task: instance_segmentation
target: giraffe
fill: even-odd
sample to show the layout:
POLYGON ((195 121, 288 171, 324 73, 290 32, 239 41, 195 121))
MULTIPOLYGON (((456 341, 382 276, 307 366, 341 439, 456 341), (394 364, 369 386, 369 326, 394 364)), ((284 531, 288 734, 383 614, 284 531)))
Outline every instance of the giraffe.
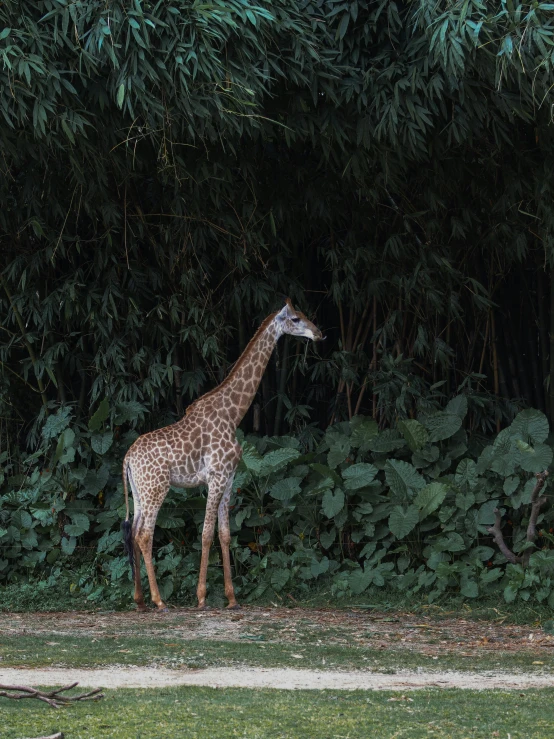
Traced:
POLYGON ((134 598, 139 611, 146 611, 140 575, 140 554, 144 558, 153 603, 162 611, 168 610, 161 598, 152 561, 153 533, 158 512, 171 485, 188 488, 207 483, 208 493, 202 535, 202 551, 197 591, 198 609, 205 608, 208 559, 217 517, 223 563, 225 595, 230 609, 238 608, 233 588, 230 563, 229 503, 234 475, 242 454, 241 445, 236 441, 235 431, 251 404, 273 350, 281 335, 286 334, 318 341, 323 338, 320 330, 293 306, 288 297, 284 307, 264 320, 227 377, 219 386, 200 397, 188 407, 183 418, 174 424, 140 436, 129 449, 123 461, 123 482, 126 507, 126 518, 123 524, 125 543, 134 577, 134 598), (135 504, 132 526, 129 520, 128 480, 135 504))

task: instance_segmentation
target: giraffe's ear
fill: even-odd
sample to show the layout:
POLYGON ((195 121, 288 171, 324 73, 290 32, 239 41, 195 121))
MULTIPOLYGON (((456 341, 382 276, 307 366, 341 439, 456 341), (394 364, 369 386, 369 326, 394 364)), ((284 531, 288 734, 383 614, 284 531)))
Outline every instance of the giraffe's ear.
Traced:
POLYGON ((287 298, 286 303, 282 310, 276 316, 281 320, 288 318, 295 315, 295 311, 289 298, 287 298))

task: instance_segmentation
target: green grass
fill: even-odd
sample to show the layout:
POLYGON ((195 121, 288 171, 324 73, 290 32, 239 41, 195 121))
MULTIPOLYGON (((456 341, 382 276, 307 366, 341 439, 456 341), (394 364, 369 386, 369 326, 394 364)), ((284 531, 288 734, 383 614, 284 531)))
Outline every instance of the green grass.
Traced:
MULTIPOLYGON (((280 595, 273 593, 250 603, 261 607, 272 604, 294 608, 333 608, 340 610, 361 607, 370 611, 421 613, 439 619, 449 616, 460 617, 473 620, 497 620, 501 618, 505 624, 539 624, 552 619, 552 611, 548 605, 534 603, 516 602, 509 605, 503 602, 501 594, 495 598, 472 600, 448 594, 433 604, 429 604, 424 593, 409 596, 384 588, 374 588, 360 596, 348 599, 332 597, 328 586, 321 585, 317 588, 280 595)), ((40 583, 16 583, 6 586, 0 586, 0 612, 67 612, 77 610, 95 611, 104 608, 120 611, 133 610, 132 587, 130 581, 125 596, 119 588, 120 598, 114 591, 114 601, 92 603, 81 593, 74 594, 70 593, 70 585, 79 577, 63 576, 52 588, 40 583)), ((216 586, 208 593, 208 603, 217 608, 225 606, 222 588, 216 586)), ((183 606, 195 605, 193 594, 188 594, 186 598, 169 598, 170 605, 183 606)))
POLYGON ((265 667, 289 667, 309 669, 368 669, 374 671, 423 668, 427 670, 440 670, 453 669, 469 671, 508 670, 554 673, 554 656, 545 653, 509 652, 474 652, 469 658, 445 653, 437 658, 405 649, 390 649, 384 650, 350 644, 329 644, 275 643, 264 641, 241 639, 237 641, 226 641, 219 639, 182 639, 166 636, 159 638, 150 634, 139 637, 100 637, 94 641, 89 637, 69 636, 54 634, 2 636, 0 643, 0 667, 38 667, 42 666, 97 667, 113 665, 157 665, 171 668, 245 665, 265 667), (533 665, 538 660, 544 664, 533 665))
POLYGON ((517 739, 547 739, 554 735, 554 690, 527 691, 523 694, 494 691, 421 690, 402 694, 396 692, 284 691, 182 687, 173 689, 108 691, 102 701, 76 704, 57 710, 36 701, 13 702, 0 698, 0 739, 17 739, 63 731, 66 739, 197 739, 237 737, 252 739, 352 739, 373 737, 377 739, 490 739, 494 737, 517 739))

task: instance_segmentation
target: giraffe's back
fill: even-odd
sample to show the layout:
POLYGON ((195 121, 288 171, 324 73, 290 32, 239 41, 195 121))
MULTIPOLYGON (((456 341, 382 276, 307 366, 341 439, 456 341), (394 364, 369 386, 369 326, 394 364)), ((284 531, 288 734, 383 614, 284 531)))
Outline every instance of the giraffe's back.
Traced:
POLYGON ((207 408, 195 408, 177 423, 142 435, 136 440, 127 453, 125 461, 129 466, 135 487, 141 490, 145 488, 160 487, 166 491, 170 484, 185 487, 191 487, 208 482, 208 474, 219 466, 234 466, 239 449, 231 423, 224 418, 218 418, 215 410, 209 404, 207 408))

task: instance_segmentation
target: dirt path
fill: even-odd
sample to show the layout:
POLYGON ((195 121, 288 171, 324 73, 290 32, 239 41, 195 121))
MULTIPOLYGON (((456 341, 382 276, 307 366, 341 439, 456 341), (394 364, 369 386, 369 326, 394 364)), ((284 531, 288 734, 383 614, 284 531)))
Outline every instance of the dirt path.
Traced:
POLYGON ((455 688, 479 690, 490 689, 519 690, 534 688, 554 687, 553 676, 510 673, 470 673, 451 671, 440 672, 410 671, 398 671, 394 674, 365 672, 345 672, 265 668, 213 668, 185 671, 145 668, 122 668, 112 669, 78 669, 48 668, 36 669, 0 668, 0 680, 1 684, 36 686, 62 685, 77 682, 84 687, 123 688, 156 688, 180 686, 201 686, 217 688, 239 687, 244 688, 361 690, 409 690, 427 688, 455 688))

